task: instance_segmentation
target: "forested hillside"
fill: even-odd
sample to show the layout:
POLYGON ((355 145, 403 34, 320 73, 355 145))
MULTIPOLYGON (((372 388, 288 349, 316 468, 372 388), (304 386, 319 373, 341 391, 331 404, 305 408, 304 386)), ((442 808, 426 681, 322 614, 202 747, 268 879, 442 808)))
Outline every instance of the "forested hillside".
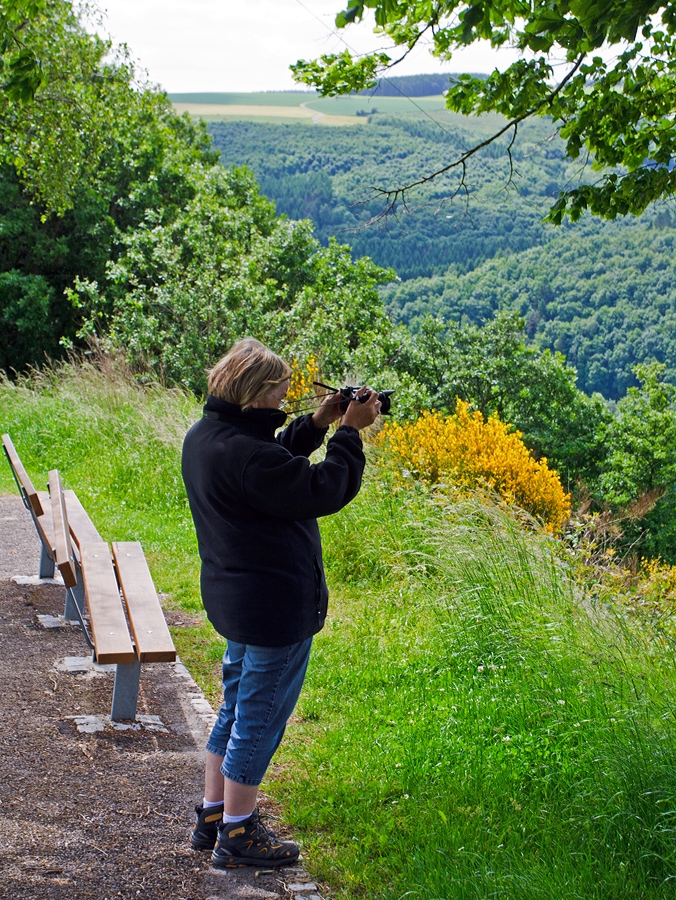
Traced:
POLYGON ((498 310, 517 311, 525 320, 526 332, 539 346, 562 352, 577 370, 579 386, 588 393, 599 392, 609 399, 619 399, 635 381, 631 370, 636 364, 655 360, 667 364, 666 378, 676 384, 676 234, 673 228, 639 222, 616 223, 599 230, 580 224, 558 232, 545 245, 485 262, 471 272, 463 274, 451 269, 444 276, 414 279, 385 287, 382 294, 394 319, 405 322, 415 330, 424 316, 429 314, 449 320, 482 324, 498 310))
POLYGON ((472 120, 443 113, 437 122, 420 114, 398 118, 373 115, 364 126, 328 129, 299 124, 214 123, 209 127, 224 164, 245 160, 256 173, 263 193, 275 201, 277 210, 293 218, 310 218, 322 243, 334 235, 379 264, 393 267, 401 281, 383 289, 390 316, 415 328, 424 314, 475 324, 487 322, 498 309, 516 311, 526 319, 527 335, 540 347, 560 351, 578 371, 578 385, 589 394, 595 391, 617 400, 635 380, 633 365, 654 360, 667 364, 667 380, 676 381, 676 341, 673 336, 676 312, 676 280, 673 261, 674 221, 667 207, 652 209, 638 219, 603 222, 590 217, 557 227, 541 222, 554 195, 577 176, 545 121, 525 126, 512 152, 513 169, 511 173, 505 142, 484 149, 467 171, 466 186, 452 199, 447 199, 460 188, 458 172, 420 192, 399 215, 367 226, 366 222, 382 209, 382 201, 374 197, 373 188, 389 188, 480 140, 495 123, 495 117, 472 120))
POLYGON ((472 131, 463 117, 441 114, 439 123, 426 116, 395 117, 374 115, 363 126, 325 129, 301 124, 285 125, 232 122, 212 123, 209 128, 224 165, 246 162, 253 170, 264 193, 276 202, 277 211, 293 218, 312 218, 318 237, 325 243, 331 234, 350 244, 357 255, 368 254, 380 265, 393 266, 402 279, 442 273, 454 264, 463 272, 500 253, 521 251, 549 240, 553 230, 540 222, 547 209, 547 199, 570 175, 559 146, 549 139, 548 129, 540 123, 526 128, 515 158, 519 168, 510 186, 506 142, 486 149, 473 166, 467 180, 468 196, 461 187, 457 171, 412 200, 407 212, 367 228, 364 223, 382 210, 383 202, 374 196, 374 188, 385 189, 401 182, 461 147, 470 147, 490 123, 484 121, 472 131), (445 199, 460 189, 453 203, 445 199))

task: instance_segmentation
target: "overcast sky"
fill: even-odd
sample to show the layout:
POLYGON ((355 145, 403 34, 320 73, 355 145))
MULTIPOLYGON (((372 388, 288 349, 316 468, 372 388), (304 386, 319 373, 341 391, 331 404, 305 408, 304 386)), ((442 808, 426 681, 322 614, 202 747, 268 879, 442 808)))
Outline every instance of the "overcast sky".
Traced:
MULTIPOLYGON (((340 52, 348 44, 353 51, 364 52, 380 46, 370 24, 364 23, 336 32, 334 25, 335 14, 346 4, 340 0, 98 0, 98 5, 105 11, 104 28, 117 43, 127 43, 139 65, 146 70, 151 80, 170 92, 211 91, 237 92, 297 89, 287 66, 301 58, 309 59, 328 52, 340 52)), ((440 64, 422 48, 416 50, 403 64, 392 71, 392 75, 450 71, 489 71, 495 68, 497 56, 490 48, 472 49, 450 63, 440 64)), ((504 65, 510 60, 505 54, 504 65)))

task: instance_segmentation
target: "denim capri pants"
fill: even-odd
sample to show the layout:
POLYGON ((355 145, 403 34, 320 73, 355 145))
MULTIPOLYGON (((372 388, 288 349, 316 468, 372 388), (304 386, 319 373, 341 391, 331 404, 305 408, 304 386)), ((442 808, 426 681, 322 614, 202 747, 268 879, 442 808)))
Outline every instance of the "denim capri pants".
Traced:
POLYGON ((265 647, 228 641, 223 658, 223 701, 206 747, 208 751, 224 758, 220 770, 225 777, 235 782, 252 786, 260 784, 271 760, 283 736, 287 721, 296 705, 307 670, 312 642, 311 637, 302 642, 280 647, 265 647))

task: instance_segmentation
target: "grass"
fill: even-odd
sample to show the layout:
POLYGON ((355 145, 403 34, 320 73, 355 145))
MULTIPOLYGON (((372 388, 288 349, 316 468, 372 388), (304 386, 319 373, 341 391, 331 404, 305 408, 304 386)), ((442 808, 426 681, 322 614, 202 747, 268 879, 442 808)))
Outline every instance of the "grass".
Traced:
POLYGON ((199 117, 207 121, 221 121, 235 119, 277 124, 289 120, 298 120, 307 123, 335 126, 351 126, 362 123, 360 119, 353 115, 328 115, 308 107, 271 105, 267 106, 254 104, 248 105, 237 104, 225 105, 175 102, 174 106, 178 113, 186 112, 195 117, 199 117))
POLYGON ((360 96, 330 97, 318 98, 308 101, 309 108, 335 115, 356 115, 357 111, 362 112, 376 110, 381 114, 394 115, 413 113, 419 110, 434 111, 445 109, 445 100, 443 96, 423 97, 415 97, 411 99, 404 96, 398 97, 384 97, 376 96, 360 96))
POLYGON ((368 114, 374 110, 385 115, 419 114, 421 110, 428 112, 436 112, 445 110, 444 98, 440 95, 433 97, 417 97, 412 101, 405 97, 370 97, 366 96, 328 97, 322 98, 313 92, 254 93, 194 93, 169 95, 178 112, 185 112, 211 120, 238 118, 272 121, 279 119, 284 121, 290 118, 311 119, 313 115, 322 114, 316 120, 317 124, 339 125, 368 124, 368 114))
MULTIPOLYGON (((429 121, 430 117, 448 127, 467 128, 468 118, 446 110, 443 95, 421 98, 365 96, 321 97, 313 92, 296 92, 248 93, 178 93, 168 95, 180 112, 188 112, 211 121, 233 118, 282 123, 287 122, 292 115, 303 125, 308 119, 307 112, 324 114, 317 122, 321 124, 357 124, 368 125, 379 121, 378 114, 370 120, 369 116, 374 108, 380 116, 394 116, 429 121)), ((504 126, 506 120, 495 113, 471 117, 471 128, 483 136, 491 135, 504 126)), ((542 123, 527 123, 523 126, 527 133, 533 131, 533 141, 542 140, 542 123)))
MULTIPOLYGON (((510 900, 632 898, 671 898, 675 875, 676 743, 674 654, 645 626, 627 624, 612 607, 594 605, 571 577, 571 565, 558 543, 510 513, 475 500, 450 501, 420 488, 396 491, 388 480, 387 461, 373 456, 361 495, 340 514, 322 521, 326 563, 332 587, 331 619, 316 641, 306 686, 266 787, 280 799, 315 878, 330 885, 333 898, 506 898, 510 900)), ((49 468, 58 467, 107 539, 141 539, 148 554, 154 578, 170 604, 194 614, 195 627, 174 630, 181 655, 199 682, 216 689, 222 643, 204 621, 199 601, 195 541, 178 468, 181 436, 200 411, 193 397, 155 387, 140 388, 116 368, 66 366, 28 381, 0 385, 0 429, 11 434, 31 476, 41 488, 49 468)), ((8 467, 0 476, 1 490, 13 489, 8 467)))
POLYGON ((170 100, 174 103, 233 105, 240 105, 249 106, 253 105, 272 106, 297 106, 304 102, 315 99, 318 95, 312 91, 292 91, 288 92, 257 92, 243 93, 211 92, 173 93, 168 95, 170 100))
POLYGON ((323 112, 330 115, 345 115, 354 116, 357 111, 369 111, 375 107, 382 113, 393 114, 412 112, 419 108, 430 110, 445 109, 444 96, 422 97, 413 98, 413 102, 404 96, 400 97, 360 96, 332 97, 322 97, 311 91, 297 91, 299 92, 217 93, 175 93, 168 95, 173 104, 186 105, 196 105, 241 106, 250 107, 259 106, 268 108, 276 106, 282 108, 297 107, 304 103, 311 109, 323 112))
POLYGON ((335 559, 331 566, 336 583, 331 624, 319 638, 295 725, 282 752, 282 773, 274 785, 295 827, 320 863, 315 875, 333 885, 336 897, 509 898, 568 898, 667 897, 673 895, 675 791, 674 668, 672 656, 656 643, 647 646, 607 609, 591 609, 570 577, 556 541, 528 530, 503 511, 465 502, 442 506, 428 496, 401 496, 393 508, 390 490, 372 479, 354 504, 325 528, 324 541, 348 558, 347 570, 335 559), (367 562, 359 582, 350 555, 367 562))

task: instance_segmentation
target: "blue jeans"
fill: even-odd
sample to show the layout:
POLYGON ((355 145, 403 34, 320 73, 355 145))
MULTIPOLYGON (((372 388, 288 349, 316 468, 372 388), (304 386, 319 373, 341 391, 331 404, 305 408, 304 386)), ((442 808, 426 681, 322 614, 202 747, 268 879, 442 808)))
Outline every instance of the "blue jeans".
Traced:
POLYGON ((283 736, 287 722, 297 702, 307 670, 312 642, 311 638, 300 643, 279 647, 263 647, 228 641, 223 658, 223 688, 224 700, 207 744, 206 750, 224 758, 221 768, 223 775, 234 782, 252 786, 260 783, 283 736))

